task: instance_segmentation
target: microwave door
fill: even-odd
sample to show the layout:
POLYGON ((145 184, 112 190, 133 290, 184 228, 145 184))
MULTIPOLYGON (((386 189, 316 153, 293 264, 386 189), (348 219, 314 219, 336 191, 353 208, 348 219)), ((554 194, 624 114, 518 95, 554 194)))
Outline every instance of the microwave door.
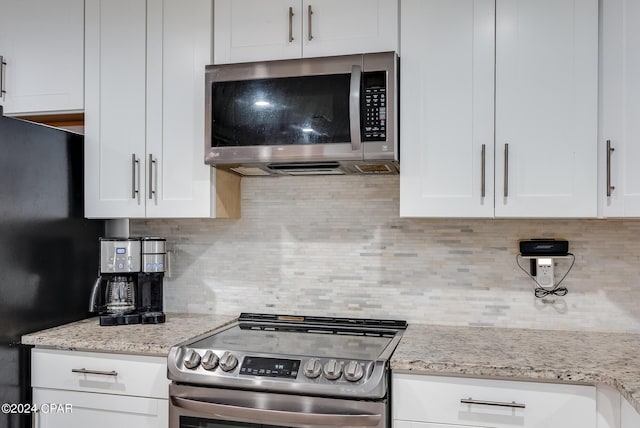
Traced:
POLYGON ((255 163, 336 160, 355 161, 363 159, 361 135, 360 110, 362 69, 359 64, 339 73, 239 80, 212 82, 211 89, 211 129, 210 147, 218 164, 233 163, 255 163))

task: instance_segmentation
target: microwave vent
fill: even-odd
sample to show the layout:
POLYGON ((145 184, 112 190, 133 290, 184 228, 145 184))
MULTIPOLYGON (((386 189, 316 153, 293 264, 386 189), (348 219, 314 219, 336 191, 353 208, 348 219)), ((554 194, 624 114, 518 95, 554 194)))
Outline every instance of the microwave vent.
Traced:
POLYGON ((239 166, 230 168, 230 170, 238 174, 245 176, 267 176, 272 175, 268 172, 261 168, 255 167, 251 167, 239 166))
POLYGON ((353 166, 361 173, 364 174, 396 174, 387 164, 357 164, 353 166))

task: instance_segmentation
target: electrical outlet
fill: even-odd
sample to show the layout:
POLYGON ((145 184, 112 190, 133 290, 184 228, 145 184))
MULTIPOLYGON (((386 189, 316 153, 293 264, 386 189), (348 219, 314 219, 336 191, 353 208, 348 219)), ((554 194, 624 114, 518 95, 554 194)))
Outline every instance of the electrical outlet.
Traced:
POLYGON ((536 258, 536 280, 540 286, 549 288, 554 286, 554 262, 553 258, 536 258))

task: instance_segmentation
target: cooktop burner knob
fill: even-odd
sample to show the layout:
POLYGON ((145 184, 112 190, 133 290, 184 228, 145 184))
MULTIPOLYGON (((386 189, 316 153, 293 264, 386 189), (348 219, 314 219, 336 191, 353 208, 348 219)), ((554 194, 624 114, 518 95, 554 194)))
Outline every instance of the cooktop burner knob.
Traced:
POLYGON ((364 375, 364 371, 360 363, 356 361, 350 361, 345 368, 344 376, 348 381, 355 382, 361 379, 364 375))
POLYGON ((200 363, 201 358, 199 354, 199 353, 192 349, 188 349, 185 353, 185 356, 183 362, 184 366, 189 369, 193 369, 197 368, 200 363))
POLYGON ((210 370, 214 370, 218 365, 219 361, 219 357, 214 353, 210 350, 207 350, 203 357, 201 364, 204 369, 210 371, 210 370))
POLYGON ((342 373, 342 365, 334 359, 330 359, 324 366, 324 375, 326 379, 333 380, 338 379, 342 373))
POLYGON ((228 352, 224 352, 222 356, 219 361, 219 365, 222 370, 226 372, 233 370, 236 366, 237 366, 238 362, 237 358, 235 356, 228 352))
POLYGON ((320 362, 316 359, 312 358, 313 359, 308 360, 304 367, 304 373, 306 377, 311 378, 316 378, 321 374, 322 370, 322 366, 320 362))

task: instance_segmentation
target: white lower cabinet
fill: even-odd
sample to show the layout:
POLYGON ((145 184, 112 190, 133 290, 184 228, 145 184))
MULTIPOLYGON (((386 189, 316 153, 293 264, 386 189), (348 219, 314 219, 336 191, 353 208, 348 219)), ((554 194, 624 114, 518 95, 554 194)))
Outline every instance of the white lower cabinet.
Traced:
POLYGON ((94 428, 130 427, 168 428, 168 380, 166 376, 166 358, 162 357, 40 349, 36 347, 32 352, 32 374, 33 402, 39 410, 34 417, 34 426, 38 428, 82 428, 90 426, 94 428))
POLYGON ((392 415, 395 428, 442 428, 450 426, 481 428, 503 428, 514 427, 537 428, 564 428, 569 427, 596 428, 596 386, 494 380, 405 374, 393 374, 392 415))
POLYGON ((397 428, 483 428, 479 426, 460 425, 426 423, 418 422, 403 421, 397 420, 399 421, 394 421, 394 427, 397 428))
POLYGON ((34 403, 41 405, 42 409, 35 417, 34 426, 38 428, 82 428, 86 427, 99 428, 127 427, 148 428, 168 427, 168 401, 158 399, 99 394, 70 391, 34 388, 33 395, 34 403), (67 403, 72 404, 68 412, 63 406, 67 403))
POLYGON ((620 418, 621 424, 621 428, 636 428, 640 427, 640 414, 633 408, 629 402, 622 398, 621 403, 621 413, 620 418))

